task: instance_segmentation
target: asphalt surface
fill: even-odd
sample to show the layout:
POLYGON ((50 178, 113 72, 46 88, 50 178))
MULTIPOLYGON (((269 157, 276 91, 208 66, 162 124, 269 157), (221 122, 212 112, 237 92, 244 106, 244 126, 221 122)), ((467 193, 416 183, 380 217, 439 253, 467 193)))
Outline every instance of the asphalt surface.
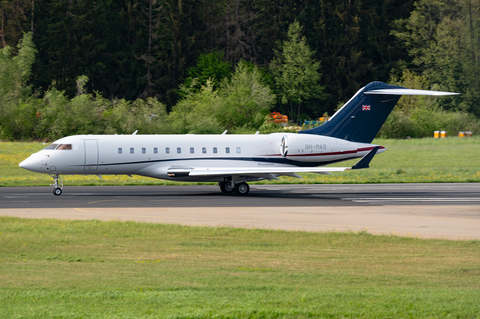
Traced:
POLYGON ((426 238, 471 239, 480 240, 480 184, 383 184, 361 185, 253 185, 248 196, 223 195, 217 186, 133 186, 111 187, 65 187, 62 196, 53 196, 51 187, 0 188, 0 216, 13 216, 27 218, 89 219, 167 223, 201 226, 231 226, 236 227, 312 231, 364 231, 377 234, 393 234, 426 238))
POLYGON ((100 207, 274 207, 297 207, 306 206, 311 207, 334 206, 375 206, 398 205, 410 206, 415 205, 438 205, 442 206, 455 205, 480 205, 480 183, 450 184, 367 184, 353 185, 349 184, 339 185, 253 185, 248 196, 225 195, 221 193, 218 186, 207 185, 171 186, 104 186, 64 187, 62 195, 58 196, 52 194, 53 187, 0 187, 0 208, 49 208, 100 207))

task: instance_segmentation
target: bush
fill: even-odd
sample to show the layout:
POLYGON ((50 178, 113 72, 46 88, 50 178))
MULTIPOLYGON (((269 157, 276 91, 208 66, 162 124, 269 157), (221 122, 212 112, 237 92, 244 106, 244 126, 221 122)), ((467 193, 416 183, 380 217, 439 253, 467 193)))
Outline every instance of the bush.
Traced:
POLYGON ((408 136, 417 138, 428 137, 432 137, 434 131, 448 131, 450 136, 456 135, 461 131, 465 131, 480 132, 480 121, 474 115, 462 112, 454 112, 441 110, 427 109, 421 109, 419 108, 411 111, 411 115, 409 116, 402 112, 398 111, 393 111, 379 132, 378 137, 383 138, 404 138, 408 136))
POLYGON ((402 112, 397 111, 393 111, 387 119, 378 133, 377 137, 382 138, 393 138, 400 139, 404 138, 408 136, 413 137, 419 137, 419 133, 418 128, 416 124, 411 118, 402 112))
POLYGON ((112 101, 104 100, 104 103, 108 105, 102 115, 107 124, 105 131, 106 134, 131 134, 135 131, 138 130, 140 134, 160 134, 169 132, 169 127, 166 120, 167 116, 166 106, 155 98, 147 98, 146 100, 138 99, 133 102, 134 103, 124 100, 116 100, 112 101))
POLYGON ((264 117, 268 114, 276 99, 269 86, 263 83, 263 76, 256 66, 252 69, 249 64, 241 60, 237 66, 236 70, 231 79, 226 79, 221 83, 218 91, 219 99, 215 111, 216 117, 219 122, 228 129, 236 127, 238 128, 243 126, 258 127, 262 125, 264 121, 264 117))
POLYGON ((456 112, 440 110, 433 110, 417 109, 412 114, 412 118, 417 124, 420 133, 420 137, 424 137, 433 136, 433 132, 438 130, 443 131, 443 130, 449 132, 449 135, 455 135, 461 131, 466 131, 479 132, 480 126, 480 122, 474 115, 463 112, 456 112))
POLYGON ((66 97, 64 93, 53 88, 45 94, 42 107, 37 110, 41 113, 39 124, 35 132, 35 137, 39 139, 57 139, 65 136, 79 134, 102 134, 106 126, 105 119, 101 116, 102 110, 106 106, 102 98, 96 98, 89 94, 84 94, 77 96, 70 100, 66 97))
POLYGON ((38 129, 39 117, 37 117, 36 110, 41 108, 41 100, 35 98, 31 98, 26 100, 19 100, 5 104, 2 110, 2 114, 0 117, 0 140, 30 140, 38 129))
POLYGON ((206 84, 198 90, 193 89, 197 82, 195 80, 190 87, 181 86, 182 95, 185 97, 175 105, 168 117, 168 120, 171 125, 172 133, 210 134, 217 134, 222 132, 224 128, 217 119, 215 112, 216 105, 219 101, 218 95, 213 86, 213 81, 207 80, 206 84))

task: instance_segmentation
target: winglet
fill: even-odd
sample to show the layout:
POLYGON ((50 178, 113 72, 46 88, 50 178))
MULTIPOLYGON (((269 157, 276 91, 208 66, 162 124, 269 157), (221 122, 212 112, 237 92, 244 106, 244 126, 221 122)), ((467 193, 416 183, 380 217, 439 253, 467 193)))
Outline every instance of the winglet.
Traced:
POLYGON ((370 162, 376 154, 380 146, 376 146, 359 161, 354 165, 350 168, 353 169, 358 169, 369 168, 369 164, 370 162))

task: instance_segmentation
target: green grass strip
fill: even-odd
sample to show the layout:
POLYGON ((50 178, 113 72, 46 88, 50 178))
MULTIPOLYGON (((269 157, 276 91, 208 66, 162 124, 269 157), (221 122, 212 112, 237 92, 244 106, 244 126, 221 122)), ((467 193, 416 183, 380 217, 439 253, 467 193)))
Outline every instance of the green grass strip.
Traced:
POLYGON ((358 233, 314 233, 248 229, 200 227, 129 222, 75 221, 0 217, 0 318, 370 318, 477 318, 480 310, 480 240, 458 241, 414 238, 358 233))

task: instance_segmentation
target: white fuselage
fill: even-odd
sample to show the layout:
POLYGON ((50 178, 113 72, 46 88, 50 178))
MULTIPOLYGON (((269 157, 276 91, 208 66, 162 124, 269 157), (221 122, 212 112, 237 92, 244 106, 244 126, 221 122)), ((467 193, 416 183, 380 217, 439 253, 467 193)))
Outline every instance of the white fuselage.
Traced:
POLYGON ((373 148, 374 144, 357 143, 330 137, 306 134, 284 133, 275 133, 266 135, 101 135, 81 135, 65 137, 56 141, 48 148, 33 154, 21 163, 20 167, 36 172, 59 175, 72 174, 93 175, 122 174, 134 174, 156 178, 189 181, 219 181, 223 178, 216 176, 198 177, 169 174, 169 170, 178 170, 199 167, 229 168, 288 167, 306 167, 319 166, 364 156, 373 148))

